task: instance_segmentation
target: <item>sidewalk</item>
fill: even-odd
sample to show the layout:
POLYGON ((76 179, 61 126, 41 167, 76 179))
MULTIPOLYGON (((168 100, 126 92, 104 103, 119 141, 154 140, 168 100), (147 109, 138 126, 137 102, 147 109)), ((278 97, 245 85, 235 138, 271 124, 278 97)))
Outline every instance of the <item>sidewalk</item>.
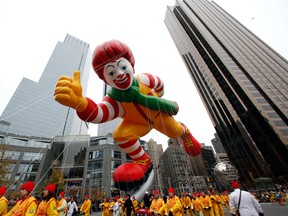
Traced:
POLYGON ((89 215, 92 216, 101 216, 102 212, 100 211, 96 212, 93 212, 89 215))

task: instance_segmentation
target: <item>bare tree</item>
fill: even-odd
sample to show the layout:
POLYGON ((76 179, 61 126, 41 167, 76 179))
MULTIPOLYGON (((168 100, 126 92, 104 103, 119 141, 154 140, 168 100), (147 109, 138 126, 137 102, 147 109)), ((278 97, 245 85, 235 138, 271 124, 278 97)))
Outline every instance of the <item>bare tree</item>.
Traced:
POLYGON ((5 155, 6 149, 6 145, 4 144, 0 144, 0 186, 3 185, 7 185, 9 183, 9 179, 7 178, 7 174, 9 174, 9 166, 11 163, 11 161, 9 157, 8 158, 6 153, 5 155))

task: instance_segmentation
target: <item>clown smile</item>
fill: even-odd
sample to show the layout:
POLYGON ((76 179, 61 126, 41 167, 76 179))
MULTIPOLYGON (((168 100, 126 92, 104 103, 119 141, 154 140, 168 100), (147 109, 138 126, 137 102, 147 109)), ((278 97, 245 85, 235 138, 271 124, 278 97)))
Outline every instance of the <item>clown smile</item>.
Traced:
POLYGON ((131 84, 131 78, 129 74, 125 74, 125 76, 123 73, 123 76, 117 77, 117 80, 114 80, 114 82, 115 86, 116 86, 120 89, 124 89, 122 90, 129 88, 131 84))

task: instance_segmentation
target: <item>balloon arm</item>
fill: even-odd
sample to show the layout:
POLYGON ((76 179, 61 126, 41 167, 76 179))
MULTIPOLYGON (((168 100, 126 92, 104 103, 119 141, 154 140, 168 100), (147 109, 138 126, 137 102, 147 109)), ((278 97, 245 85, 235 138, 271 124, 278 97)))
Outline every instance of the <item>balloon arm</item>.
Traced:
POLYGON ((85 110, 81 112, 77 111, 77 113, 78 117, 84 121, 88 122, 92 122, 96 117, 98 113, 98 107, 96 103, 92 100, 86 97, 87 103, 86 109, 85 110))

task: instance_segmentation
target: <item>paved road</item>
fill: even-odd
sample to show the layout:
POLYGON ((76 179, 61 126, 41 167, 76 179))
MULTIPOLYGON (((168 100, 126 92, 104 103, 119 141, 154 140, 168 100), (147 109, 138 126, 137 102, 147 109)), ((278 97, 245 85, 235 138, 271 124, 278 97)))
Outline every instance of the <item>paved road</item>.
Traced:
MULTIPOLYGON (((264 211, 264 215, 267 216, 287 216, 288 214, 288 205, 287 202, 285 206, 281 206, 277 203, 278 204, 265 203, 261 203, 261 205, 264 211)), ((94 212, 89 215, 91 216, 101 216, 101 212, 94 212)), ((228 212, 226 208, 224 207, 225 216, 231 216, 228 212)))
MULTIPOLYGON (((278 204, 265 203, 261 203, 262 209, 263 207, 264 215, 267 216, 287 216, 288 214, 288 205, 287 202, 285 206, 282 206, 277 203, 278 204)), ((231 216, 231 213, 230 215, 226 209, 225 211, 225 216, 231 216)))

